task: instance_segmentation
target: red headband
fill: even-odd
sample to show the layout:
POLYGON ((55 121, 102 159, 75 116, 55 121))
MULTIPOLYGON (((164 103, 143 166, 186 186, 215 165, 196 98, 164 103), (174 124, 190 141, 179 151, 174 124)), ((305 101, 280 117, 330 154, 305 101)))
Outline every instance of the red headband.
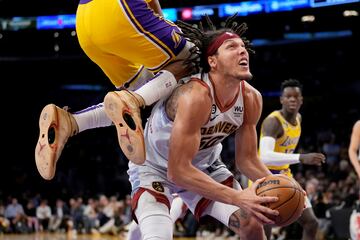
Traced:
POLYGON ((240 36, 234 33, 228 32, 224 32, 224 33, 215 38, 210 44, 208 48, 206 53, 207 57, 210 56, 214 55, 218 48, 222 45, 225 40, 233 38, 240 38, 240 36))

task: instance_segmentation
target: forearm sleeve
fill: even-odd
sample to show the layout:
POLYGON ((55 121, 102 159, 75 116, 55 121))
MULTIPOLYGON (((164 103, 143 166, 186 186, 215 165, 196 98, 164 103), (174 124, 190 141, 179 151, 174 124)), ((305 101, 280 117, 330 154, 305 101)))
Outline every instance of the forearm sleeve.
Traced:
POLYGON ((301 162, 299 161, 300 157, 300 154, 291 154, 276 152, 274 151, 275 145, 275 140, 273 137, 265 136, 260 139, 260 157, 261 161, 263 161, 265 165, 275 166, 279 166, 287 164, 295 164, 301 162))

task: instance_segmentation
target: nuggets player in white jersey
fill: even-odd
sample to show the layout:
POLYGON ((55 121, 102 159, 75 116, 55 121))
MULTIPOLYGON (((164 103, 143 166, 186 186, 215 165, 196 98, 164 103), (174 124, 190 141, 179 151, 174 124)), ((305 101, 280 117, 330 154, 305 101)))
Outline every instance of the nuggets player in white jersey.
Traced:
POLYGON ((90 59, 100 67, 116 88, 124 87, 135 92, 123 91, 111 92, 106 97, 105 102, 117 100, 117 104, 112 104, 108 111, 110 118, 106 115, 103 102, 72 114, 52 104, 45 106, 40 114, 39 123, 40 132, 35 151, 36 165, 41 176, 48 181, 55 176, 56 163, 69 137, 88 129, 110 126, 114 120, 117 129, 119 144, 127 158, 136 163, 142 163, 145 157, 143 139, 143 133, 139 107, 152 104, 161 97, 169 94, 177 84, 177 80, 190 73, 189 68, 183 64, 183 60, 190 56, 190 49, 192 45, 179 35, 180 30, 175 24, 163 18, 160 6, 157 0, 80 0, 76 16, 76 29, 79 42, 81 47, 90 59), (124 118, 134 123, 136 127, 129 127, 124 118), (153 73, 157 73, 154 77, 153 73))
POLYGON ((140 166, 130 162, 128 172, 132 186, 132 203, 134 216, 139 224, 143 239, 172 239, 172 224, 169 214, 169 207, 172 200, 171 193, 177 193, 198 219, 202 216, 209 215, 215 218, 237 233, 241 239, 265 239, 262 223, 272 224, 271 216, 276 216, 278 212, 265 207, 266 203, 278 201, 277 197, 258 197, 255 192, 257 186, 271 173, 259 159, 257 153, 257 142, 256 125, 262 111, 262 98, 259 92, 245 81, 252 78, 249 68, 248 42, 239 37, 246 29, 246 25, 233 25, 230 18, 226 26, 236 26, 235 30, 229 28, 217 31, 204 32, 189 25, 181 26, 184 33, 199 49, 202 72, 193 76, 190 81, 178 87, 169 98, 160 100, 155 106, 145 128, 146 162, 140 166), (221 161, 222 140, 235 132, 236 144, 236 165, 239 170, 255 182, 251 188, 243 190, 228 169, 221 161))
POLYGON ((351 162, 354 167, 360 181, 360 162, 359 164, 360 158, 360 120, 357 120, 353 126, 351 135, 350 142, 348 150, 349 157, 351 162))
MULTIPOLYGON (((350 160, 356 172, 359 179, 360 181, 360 162, 359 164, 360 158, 360 120, 357 120, 353 126, 350 139, 350 143, 348 148, 348 152, 350 160)), ((354 211, 351 215, 350 220, 350 231, 351 239, 354 240, 360 239, 360 216, 359 212, 354 211)), ((360 191, 359 193, 359 199, 360 197, 360 191)))
MULTIPOLYGON (((294 152, 298 143, 301 133, 301 117, 299 110, 303 102, 302 89, 300 82, 294 79, 290 79, 284 81, 281 85, 281 94, 280 101, 282 105, 281 109, 273 112, 268 116, 264 120, 261 127, 259 150, 260 159, 265 163, 272 173, 277 174, 281 173, 286 175, 292 177, 290 165, 299 163, 320 166, 325 160, 325 156, 320 153, 294 154, 294 152)), ((298 221, 303 228, 303 232, 302 239, 310 240, 315 238, 318 227, 318 222, 314 213, 310 202, 307 198, 306 204, 306 208, 298 221)), ((267 226, 265 229, 268 239, 270 239, 271 231, 271 227, 267 226)))

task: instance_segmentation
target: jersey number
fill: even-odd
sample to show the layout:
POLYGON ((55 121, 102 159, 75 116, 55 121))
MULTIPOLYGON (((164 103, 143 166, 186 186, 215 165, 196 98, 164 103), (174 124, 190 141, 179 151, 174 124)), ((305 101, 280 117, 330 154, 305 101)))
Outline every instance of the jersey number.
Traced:
POLYGON ((207 137, 205 136, 201 138, 200 146, 200 150, 208 148, 213 146, 219 142, 225 137, 223 136, 209 136, 207 137))

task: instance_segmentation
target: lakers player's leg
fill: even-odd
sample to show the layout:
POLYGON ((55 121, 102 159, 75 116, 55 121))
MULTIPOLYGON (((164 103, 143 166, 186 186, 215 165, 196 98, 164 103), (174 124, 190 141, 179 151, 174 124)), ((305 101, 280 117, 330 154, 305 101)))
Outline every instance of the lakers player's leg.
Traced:
MULTIPOLYGON (((73 114, 71 114, 64 110, 52 104, 45 106, 40 115, 39 122, 40 133, 38 142, 35 149, 35 157, 37 169, 43 178, 49 180, 53 178, 55 174, 56 164, 69 137, 78 132, 94 128, 108 126, 112 124, 111 119, 105 113, 104 105, 101 103, 73 114)), ((118 86, 127 80, 130 86, 142 76, 143 78, 153 76, 139 65, 135 65, 130 62, 114 56, 103 51, 93 44, 87 32, 83 21, 81 21, 84 17, 84 12, 80 10, 85 6, 80 6, 78 10, 77 21, 77 29, 79 42, 86 54, 96 63, 100 66, 108 77, 114 80, 113 83, 118 86)), ((138 149, 143 149, 143 140, 142 134, 141 121, 138 116, 135 120, 140 127, 140 133, 134 136, 139 138, 140 146, 138 149)), ((139 112, 138 104, 133 110, 139 112)), ((141 150, 142 157, 145 154, 141 150)))
MULTIPOLYGON (((139 66, 144 62, 154 69, 160 68, 174 58, 184 48, 185 40, 178 37, 173 29, 177 29, 174 25, 156 17, 143 0, 123 1, 102 0, 100 1, 92 1, 86 4, 79 5, 77 16, 77 28, 80 45, 89 57, 100 66, 115 86, 120 86, 137 74, 138 68, 132 66, 139 66), (165 36, 168 40, 172 35, 174 39, 170 49, 164 42, 165 36), (147 27, 156 23, 158 27, 154 29, 147 27), (122 62, 123 66, 118 65, 122 62)), ((141 118, 138 107, 145 104, 149 105, 156 101, 162 96, 166 95, 172 91, 176 84, 176 78, 168 71, 164 71, 153 78, 146 87, 132 93, 122 91, 108 94, 105 99, 105 108, 110 118, 116 124, 120 146, 128 159, 136 163, 142 163, 145 159, 143 148, 143 141, 132 140, 132 134, 134 139, 142 138, 141 118)))
POLYGON ((39 138, 35 150, 35 160, 37 168, 41 176, 46 180, 50 180, 55 176, 56 164, 60 157, 65 145, 70 137, 78 133, 88 129, 110 126, 112 123, 105 113, 103 102, 77 112, 71 113, 53 104, 49 104, 44 107, 39 118, 39 138))
POLYGON ((313 211, 313 209, 310 202, 308 198, 306 196, 306 209, 304 209, 303 213, 299 219, 298 218, 298 223, 302 226, 303 230, 302 235, 302 239, 305 240, 315 239, 319 227, 319 223, 313 211))
MULTIPOLYGON (((126 53, 129 40, 125 40, 123 35, 127 32, 125 25, 126 18, 122 17, 117 1, 113 1, 103 0, 89 3, 85 5, 80 5, 77 14, 77 25, 78 37, 80 45, 89 58, 99 66, 115 86, 118 87, 125 85, 128 87, 137 87, 139 83, 144 81, 144 78, 149 78, 153 75, 139 64, 134 63, 125 58, 118 52, 121 48, 122 53, 126 53), (96 14, 102 11, 110 12, 107 14, 96 14), (96 18, 96 21, 91 21, 92 18, 96 18)), ((129 160, 138 164, 143 163, 145 156, 143 136, 143 132, 139 107, 143 105, 142 98, 125 91, 121 92, 113 92, 104 99, 106 113, 110 119, 116 126, 118 137, 120 147, 129 160)))
MULTIPOLYGON (((157 15, 150 9, 145 1, 137 0, 135 1, 123 0, 118 2, 122 14, 118 15, 119 19, 125 16, 127 20, 125 25, 127 29, 127 34, 123 40, 127 42, 126 49, 118 42, 113 44, 108 50, 135 63, 140 63, 150 70, 156 72, 162 69, 172 61, 184 59, 188 57, 189 53, 188 49, 190 44, 178 34, 179 30, 177 26, 171 22, 165 20, 157 15), (138 50, 140 46, 141 51, 138 50)), ((187 67, 180 63, 177 63, 176 67, 170 67, 154 77, 145 85, 135 91, 138 94, 143 98, 146 105, 151 105, 160 98, 169 94, 174 88, 178 79, 189 73, 187 67)))
MULTIPOLYGON (((143 65, 150 70, 157 72, 170 62, 179 56, 182 60, 188 56, 188 51, 184 51, 187 41, 177 34, 178 28, 172 23, 154 14, 145 1, 141 0, 123 0, 119 1, 101 0, 103 1, 91 2, 93 6, 90 14, 84 19, 95 19, 87 29, 93 29, 89 31, 96 33, 91 36, 91 42, 103 51, 107 53, 129 61, 135 64, 143 65), (104 12, 108 14, 100 14, 104 12)), ((146 105, 150 105, 173 90, 176 84, 176 79, 171 71, 176 71, 183 72, 184 70, 179 63, 178 66, 162 73, 149 80, 147 87, 139 89, 135 92, 143 98, 146 105)), ((120 78, 114 74, 108 75, 117 87, 126 82, 125 78, 120 78)), ((176 72, 176 76, 180 78, 182 74, 176 72)), ((114 67, 113 71, 121 71, 114 67)))

